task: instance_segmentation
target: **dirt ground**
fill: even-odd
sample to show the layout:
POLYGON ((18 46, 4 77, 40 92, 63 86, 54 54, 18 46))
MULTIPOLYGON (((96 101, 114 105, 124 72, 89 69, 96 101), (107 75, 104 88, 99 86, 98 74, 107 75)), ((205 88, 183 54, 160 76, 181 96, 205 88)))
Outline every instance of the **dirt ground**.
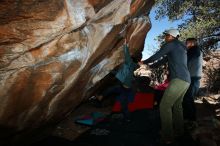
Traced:
MULTIPOLYGON (((92 140, 94 142, 96 137, 87 136, 91 133, 93 128, 86 126, 77 124, 74 122, 77 116, 88 114, 92 112, 101 112, 107 115, 111 113, 112 103, 113 105, 113 99, 107 100, 102 103, 102 105, 98 105, 90 101, 82 104, 74 113, 70 114, 68 118, 63 121, 57 126, 52 135, 48 138, 42 141, 40 144, 52 144, 54 143, 64 145, 75 145, 79 146, 79 143, 76 144, 75 141, 81 139, 80 142, 82 146, 88 146, 90 142, 86 142, 86 140, 92 140)), ((214 94, 216 95, 200 96, 195 100, 197 109, 197 119, 198 124, 197 128, 190 132, 190 136, 194 142, 186 145, 205 146, 220 146, 220 94, 214 94)), ((97 137, 105 141, 105 137, 101 137, 97 137)), ((135 138, 140 142, 140 136, 135 138)), ((98 144, 93 144, 89 146, 98 146, 98 144)), ((187 144, 182 144, 185 145, 187 144)))

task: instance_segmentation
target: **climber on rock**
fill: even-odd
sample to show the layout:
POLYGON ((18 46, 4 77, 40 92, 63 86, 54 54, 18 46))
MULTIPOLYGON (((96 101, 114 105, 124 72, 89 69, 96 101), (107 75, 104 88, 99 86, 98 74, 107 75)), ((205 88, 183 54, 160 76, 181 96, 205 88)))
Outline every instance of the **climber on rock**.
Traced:
MULTIPOLYGON (((129 52, 129 46, 127 42, 126 34, 127 28, 127 24, 125 28, 120 34, 119 32, 119 37, 125 38, 124 39, 123 51, 124 57, 124 61, 122 65, 117 71, 113 72, 111 73, 113 73, 117 83, 116 84, 116 85, 111 87, 107 89, 101 93, 101 96, 107 96, 110 94, 116 93, 117 95, 116 100, 118 100, 120 102, 121 106, 122 113, 123 113, 126 120, 129 121, 130 119, 130 114, 128 108, 129 101, 130 102, 132 102, 134 98, 135 92, 133 88, 134 75, 134 71, 138 68, 138 62, 141 61, 142 55, 141 53, 131 56, 129 52)), ((103 98, 99 96, 98 99, 102 99, 103 98)))

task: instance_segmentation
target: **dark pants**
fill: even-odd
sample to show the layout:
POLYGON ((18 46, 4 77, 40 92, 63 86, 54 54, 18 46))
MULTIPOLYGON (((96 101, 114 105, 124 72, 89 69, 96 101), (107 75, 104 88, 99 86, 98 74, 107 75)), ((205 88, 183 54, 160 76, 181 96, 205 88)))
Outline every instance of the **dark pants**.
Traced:
POLYGON ((115 98, 120 102, 121 106, 121 109, 125 117, 126 118, 130 118, 130 113, 128 108, 128 104, 132 102, 134 99, 135 94, 133 90, 131 89, 133 88, 127 88, 121 87, 120 91, 120 95, 115 98))
POLYGON ((155 101, 157 102, 157 106, 155 107, 159 106, 160 103, 162 98, 165 91, 166 90, 158 90, 156 89, 154 93, 155 95, 155 101))
POLYGON ((128 105, 129 103, 133 102, 135 94, 134 89, 132 88, 127 88, 123 87, 123 85, 119 82, 114 86, 112 86, 108 88, 104 91, 102 93, 103 96, 114 95, 116 96, 116 100, 118 100, 120 102, 121 106, 121 110, 125 117, 128 118, 129 118, 130 114, 129 112, 128 105))
POLYGON ((197 94, 199 90, 200 82, 200 77, 191 77, 191 82, 190 86, 185 95, 183 101, 183 110, 184 120, 195 121, 196 121, 196 109, 194 101, 195 97, 197 94))

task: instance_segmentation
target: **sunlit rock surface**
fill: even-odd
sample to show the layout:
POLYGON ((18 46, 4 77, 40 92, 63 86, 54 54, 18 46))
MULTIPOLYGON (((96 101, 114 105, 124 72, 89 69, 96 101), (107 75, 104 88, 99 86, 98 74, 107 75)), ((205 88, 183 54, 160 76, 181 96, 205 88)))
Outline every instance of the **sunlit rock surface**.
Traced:
POLYGON ((4 0, 0 2, 0 102, 0 127, 11 129, 4 134, 15 132, 21 130, 35 128, 47 123, 52 122, 64 118, 66 114, 79 104, 86 96, 87 91, 92 87, 115 67, 123 61, 122 47, 123 41, 118 36, 119 32, 124 28, 124 24, 127 20, 133 23, 128 29, 127 36, 132 54, 142 51, 145 37, 151 26, 148 16, 150 10, 154 2, 153 0, 44 0, 23 0, 19 1, 9 0, 4 0))

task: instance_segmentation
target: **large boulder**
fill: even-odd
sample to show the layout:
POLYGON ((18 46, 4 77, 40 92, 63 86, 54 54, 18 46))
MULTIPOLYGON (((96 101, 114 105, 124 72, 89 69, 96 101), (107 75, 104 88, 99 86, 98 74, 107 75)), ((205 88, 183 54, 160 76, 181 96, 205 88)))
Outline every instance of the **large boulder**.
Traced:
POLYGON ((82 101, 86 96, 87 91, 90 89, 116 66, 123 61, 123 57, 122 46, 123 42, 118 35, 121 30, 124 29, 126 21, 133 24, 127 28, 127 37, 129 40, 130 50, 132 54, 142 51, 144 44, 145 37, 151 26, 148 15, 151 8, 155 0, 44 0, 22 0, 18 1, 10 0, 2 0, 0 3, 0 99, 0 127, 8 129, 3 135, 7 134, 11 134, 22 130, 35 128, 45 124, 56 121, 62 118, 82 101))

